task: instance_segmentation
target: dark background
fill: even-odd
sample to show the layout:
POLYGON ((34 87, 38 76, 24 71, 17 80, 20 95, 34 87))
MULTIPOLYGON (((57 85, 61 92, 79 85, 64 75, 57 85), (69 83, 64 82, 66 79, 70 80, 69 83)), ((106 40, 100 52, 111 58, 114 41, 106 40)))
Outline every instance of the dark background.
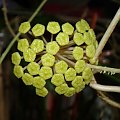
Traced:
MULTIPOLYGON (((120 110, 105 103, 97 96, 97 92, 88 86, 80 93, 73 96, 69 98, 62 96, 57 95, 53 90, 51 85, 48 83, 49 91, 50 91, 48 97, 42 98, 36 95, 33 87, 29 86, 25 86, 22 81, 16 78, 13 74, 13 66, 10 59, 11 55, 16 49, 16 43, 7 56, 3 63, 1 67, 2 74, 0 74, 0 80, 2 80, 2 84, 0 85, 0 89, 3 94, 0 94, 0 110, 1 108, 0 116, 4 116, 4 120, 120 120, 120 110)), ((42 10, 31 23, 33 25, 37 23, 41 23, 45 25, 51 20, 58 21, 61 23, 68 22, 75 24, 81 17, 87 20, 92 28, 94 29, 97 37, 98 42, 99 42, 105 31, 120 5, 120 0, 48 0, 48 1, 42 10)), ((19 25, 22 21, 28 20, 29 18, 37 7, 40 4, 41 0, 7 0, 8 17, 14 31, 17 33, 19 25)), ((119 23, 113 33, 105 47, 104 50, 99 59, 101 65, 107 65, 105 66, 120 68, 120 27, 119 23)), ((0 53, 2 53, 10 42, 13 37, 12 36, 7 29, 4 20, 3 14, 1 9, 0 14, 0 53)), ((101 74, 97 73, 95 76, 98 83, 112 85, 120 85, 120 75, 118 74, 112 76, 105 74, 101 74)), ((108 96, 115 101, 120 102, 120 94, 114 93, 109 93, 108 96)), ((0 6, 2 10, 2 1, 0 0, 0 6)))

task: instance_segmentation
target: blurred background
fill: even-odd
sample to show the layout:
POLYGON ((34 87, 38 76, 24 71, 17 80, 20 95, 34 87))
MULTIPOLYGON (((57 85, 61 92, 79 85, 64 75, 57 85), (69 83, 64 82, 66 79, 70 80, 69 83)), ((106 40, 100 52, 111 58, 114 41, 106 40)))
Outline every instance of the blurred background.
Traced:
MULTIPOLYGON (((120 120, 120 110, 107 104, 98 97, 97 92, 88 86, 81 92, 69 98, 62 96, 56 94, 53 89, 52 85, 48 82, 49 93, 47 97, 43 98, 36 95, 33 86, 25 86, 23 82, 15 77, 13 73, 13 66, 11 62, 11 53, 16 52, 16 44, 15 44, 0 67, 0 120, 120 120)), ((37 23, 41 23, 45 25, 51 20, 58 21, 62 24, 62 23, 69 22, 72 24, 74 24, 82 18, 86 19, 94 30, 96 34, 98 42, 99 42, 116 12, 120 5, 120 0, 48 0, 48 1, 40 12, 31 24, 33 25, 37 23)), ((18 28, 21 22, 29 19, 29 18, 37 7, 41 2, 43 0, 6 0, 8 18, 11 25, 15 33, 18 33, 18 28)), ((104 49, 104 50, 99 59, 99 64, 106 66, 120 68, 120 23, 119 23, 110 38, 104 49)), ((5 24, 2 8, 3 7, 2 0, 0 0, 0 9, 1 7, 0 14, 0 55, 4 51, 12 39, 13 37, 8 30, 5 24)), ((103 74, 97 73, 95 76, 98 83, 108 85, 120 85, 120 75, 118 74, 113 75, 103 74)), ((120 94, 114 93, 106 93, 110 98, 120 103, 120 94)))

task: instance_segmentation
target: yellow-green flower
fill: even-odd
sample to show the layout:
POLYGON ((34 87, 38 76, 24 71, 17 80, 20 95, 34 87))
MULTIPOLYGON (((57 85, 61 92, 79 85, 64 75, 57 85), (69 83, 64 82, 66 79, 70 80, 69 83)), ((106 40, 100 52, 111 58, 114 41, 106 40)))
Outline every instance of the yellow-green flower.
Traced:
POLYGON ((21 23, 21 24, 19 28, 19 32, 24 34, 28 32, 29 31, 31 27, 29 22, 25 22, 21 23))
MULTIPOLYGON (((14 73, 17 78, 22 78, 23 82, 27 85, 32 85, 35 87, 36 93, 39 96, 44 97, 48 94, 48 90, 45 87, 46 83, 48 80, 52 83, 55 88, 55 92, 59 94, 59 95, 63 94, 67 97, 69 97, 75 94, 76 93, 78 93, 86 87, 84 86, 89 84, 93 76, 93 73, 91 69, 86 65, 89 64, 97 65, 99 61, 94 59, 95 53, 98 46, 98 44, 94 31, 90 27, 86 20, 81 19, 81 20, 76 23, 75 26, 75 30, 74 28, 69 22, 65 23, 60 27, 59 23, 54 21, 49 22, 46 28, 46 29, 50 34, 46 34, 45 31, 45 26, 41 24, 37 24, 31 29, 32 35, 29 31, 31 27, 29 22, 25 22, 21 24, 19 28, 19 32, 25 34, 26 34, 28 31, 30 35, 27 36, 27 39, 25 38, 18 40, 17 50, 18 48, 19 52, 17 52, 13 53, 11 58, 14 65, 14 73), (23 60, 25 61, 24 68, 20 65, 23 60), (29 42, 31 43, 29 46, 29 42)), ((22 35, 25 36, 26 38, 26 35, 22 35)))
POLYGON ((84 42, 84 38, 82 34, 77 32, 75 32, 73 38, 74 42, 78 45, 82 45, 84 42))
POLYGON ((60 94, 59 95, 63 94, 67 92, 68 86, 65 82, 64 84, 62 84, 56 87, 55 89, 56 93, 60 94))
POLYGON ((44 87, 42 89, 36 88, 36 95, 43 97, 44 97, 48 94, 48 90, 44 87))
POLYGON ((34 39, 31 45, 30 46, 32 50, 36 53, 42 52, 44 49, 44 44, 42 40, 38 39, 34 39))
POLYGON ((66 81, 70 81, 74 80, 74 79, 76 76, 76 72, 73 68, 69 68, 65 73, 65 77, 66 81))
POLYGON ((74 80, 72 82, 72 86, 75 88, 81 85, 83 81, 83 80, 82 76, 76 76, 74 80))
POLYGON ((67 71, 68 65, 65 61, 62 60, 58 62, 55 64, 55 72, 61 74, 63 74, 67 71))
POLYGON ((86 47, 86 55, 87 57, 92 58, 94 57, 96 51, 94 45, 92 44, 86 47))
POLYGON ((19 53, 17 52, 16 52, 12 54, 12 63, 16 65, 19 65, 21 61, 21 57, 19 53))
POLYGON ((89 29, 89 31, 87 32, 89 32, 93 42, 96 41, 96 37, 94 32, 93 29, 89 29))
POLYGON ((75 92, 78 93, 82 91, 85 87, 85 82, 83 81, 80 86, 78 86, 75 88, 75 92))
POLYGON ((27 67, 28 72, 32 75, 37 75, 39 72, 40 68, 39 64, 35 62, 32 62, 28 64, 27 67))
POLYGON ((85 85, 85 81, 84 83, 82 76, 76 76, 74 80, 72 81, 72 85, 75 89, 75 90, 77 93, 84 89, 85 85))
POLYGON ((47 26, 47 30, 51 33, 54 34, 58 33, 60 30, 60 26, 58 22, 51 21, 53 22, 49 22, 47 26))
POLYGON ((95 58, 91 58, 90 60, 89 58, 89 62, 92 64, 98 65, 98 60, 94 59, 95 58))
POLYGON ((64 83, 65 82, 63 74, 55 74, 52 76, 51 83, 54 84, 56 86, 58 86, 64 83))
POLYGON ((69 42, 69 36, 65 33, 61 32, 57 35, 56 40, 60 46, 63 46, 68 44, 69 42))
POLYGON ((41 58, 42 64, 45 66, 53 66, 55 61, 55 57, 52 55, 48 53, 44 54, 41 58))
POLYGON ((14 73, 17 78, 21 78, 23 75, 23 70, 22 66, 18 65, 15 65, 14 68, 13 73, 14 71, 14 73))
POLYGON ((97 39, 94 43, 95 48, 97 49, 98 47, 98 43, 97 39))
POLYGON ((29 47, 29 44, 27 39, 20 39, 18 42, 18 44, 17 49, 22 52, 26 51, 29 47))
POLYGON ((60 48, 56 41, 53 41, 46 44, 46 49, 47 53, 51 53, 50 54, 54 55, 58 52, 60 48))
POLYGON ((89 32, 85 32, 84 35, 84 40, 87 45, 89 45, 93 43, 92 37, 91 36, 89 32))
POLYGON ((63 24, 62 27, 62 31, 67 34, 70 35, 72 35, 74 30, 74 28, 71 24, 67 22, 68 23, 63 24))
POLYGON ((70 97, 75 94, 75 88, 71 87, 69 87, 65 93, 64 95, 67 97, 70 97))
POLYGON ((25 85, 32 85, 33 83, 33 76, 28 73, 25 73, 22 77, 22 79, 25 85))
POLYGON ((39 74, 40 76, 46 80, 46 79, 50 79, 52 76, 53 75, 52 70, 50 67, 41 67, 39 74))
POLYGON ((36 56, 36 54, 32 49, 28 48, 24 53, 23 51, 23 56, 25 61, 28 62, 33 62, 35 60, 36 56))
POLYGON ((82 73, 82 76, 86 84, 90 84, 88 83, 92 80, 93 74, 93 73, 91 69, 92 68, 86 67, 82 73))
POLYGON ((76 46, 73 50, 72 55, 73 53, 73 57, 77 60, 79 60, 83 58, 83 54, 84 54, 83 48, 79 47, 76 46))
POLYGON ((40 36, 44 34, 45 30, 45 26, 41 24, 37 24, 32 28, 32 32, 34 36, 40 36))
POLYGON ((83 33, 90 29, 90 28, 89 24, 84 20, 82 19, 76 23, 76 28, 78 32, 83 33))
POLYGON ((45 86, 46 82, 45 81, 42 77, 38 76, 36 77, 34 77, 33 80, 33 86, 37 88, 41 89, 45 86))
POLYGON ((75 64, 75 69, 77 73, 81 73, 84 69, 86 65, 85 66, 85 61, 83 60, 78 60, 75 64))

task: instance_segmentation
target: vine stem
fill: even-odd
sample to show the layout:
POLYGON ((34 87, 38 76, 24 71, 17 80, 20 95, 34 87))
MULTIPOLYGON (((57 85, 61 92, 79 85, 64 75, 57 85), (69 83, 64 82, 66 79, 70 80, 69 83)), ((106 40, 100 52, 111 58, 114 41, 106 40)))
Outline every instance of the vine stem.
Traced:
POLYGON ((95 65, 87 64, 88 67, 99 70, 100 71, 111 72, 111 74, 114 73, 120 73, 120 69, 113 68, 100 66, 95 65))
POLYGON ((43 0, 35 11, 29 19, 28 22, 32 22, 32 21, 36 16, 45 4, 47 1, 48 0, 43 0))
POLYGON ((104 101, 112 106, 120 109, 120 103, 118 103, 112 100, 102 92, 101 91, 97 91, 99 95, 98 96, 104 101))
MULTIPOLYGON (((10 50, 11 48, 14 44, 18 38, 18 37, 22 34, 18 32, 14 38, 12 40, 2 55, 1 54, 0 60, 0 64, 1 64, 10 50)), ((40 2, 40 5, 38 7, 29 19, 28 22, 31 22, 42 8, 47 1, 48 0, 43 0, 41 4, 40 2)))
POLYGON ((90 87, 96 90, 107 92, 115 92, 120 93, 120 86, 114 86, 106 85, 102 85, 97 83, 91 82, 90 85, 90 87))
MULTIPOLYGON (((103 91, 105 90, 103 89, 107 90, 106 89, 105 87, 107 86, 102 85, 102 87, 102 91, 99 90, 101 90, 101 89, 99 89, 95 87, 93 87, 97 85, 98 85, 98 84, 94 76, 93 77, 93 78, 91 82, 90 83, 90 87, 96 90, 97 90, 98 93, 100 98, 104 101, 110 105, 115 107, 120 108, 120 103, 117 102, 112 100, 108 97, 102 92, 103 91), (93 84, 94 86, 92 87, 93 84)), ((114 90, 113 91, 110 90, 112 93, 114 90)), ((109 92, 108 90, 107 92, 109 92)), ((119 89, 120 89, 120 88, 119 87, 119 89)))
POLYGON ((119 8, 114 17, 107 29, 99 44, 98 49, 97 47, 96 53, 94 58, 97 59, 101 53, 103 49, 109 38, 116 26, 119 21, 120 17, 120 8, 119 8))

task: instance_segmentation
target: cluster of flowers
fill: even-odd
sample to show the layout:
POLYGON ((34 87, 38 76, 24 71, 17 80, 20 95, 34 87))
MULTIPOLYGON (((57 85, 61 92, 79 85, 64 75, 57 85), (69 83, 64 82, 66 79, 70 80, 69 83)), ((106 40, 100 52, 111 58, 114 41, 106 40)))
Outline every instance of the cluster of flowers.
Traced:
POLYGON ((48 93, 48 91, 45 86, 47 81, 47 80, 51 80, 51 83, 55 86, 55 90, 59 95, 63 94, 68 97, 72 96, 74 94, 79 92, 84 89, 85 85, 88 85, 91 80, 93 76, 93 73, 91 69, 87 65, 87 63, 92 64, 97 64, 97 62, 93 59, 95 54, 98 43, 97 43, 94 31, 93 31, 85 20, 82 19, 75 24, 75 28, 69 23, 64 24, 60 27, 59 23, 54 21, 49 22, 46 28, 46 29, 50 34, 51 32, 51 41, 49 40, 45 40, 44 36, 43 35, 45 32, 45 26, 41 24, 36 24, 32 29, 29 22, 24 22, 20 25, 19 30, 20 33, 25 34, 29 34, 33 36, 31 38, 35 37, 34 38, 30 44, 27 38, 20 39, 18 42, 17 48, 19 51, 12 54, 12 62, 15 66, 14 67, 14 73, 17 78, 22 78, 23 82, 27 85, 33 85, 36 89, 36 94, 40 96, 45 97, 48 93), (23 66, 21 65, 21 61, 22 59, 26 62, 27 66, 23 66))

